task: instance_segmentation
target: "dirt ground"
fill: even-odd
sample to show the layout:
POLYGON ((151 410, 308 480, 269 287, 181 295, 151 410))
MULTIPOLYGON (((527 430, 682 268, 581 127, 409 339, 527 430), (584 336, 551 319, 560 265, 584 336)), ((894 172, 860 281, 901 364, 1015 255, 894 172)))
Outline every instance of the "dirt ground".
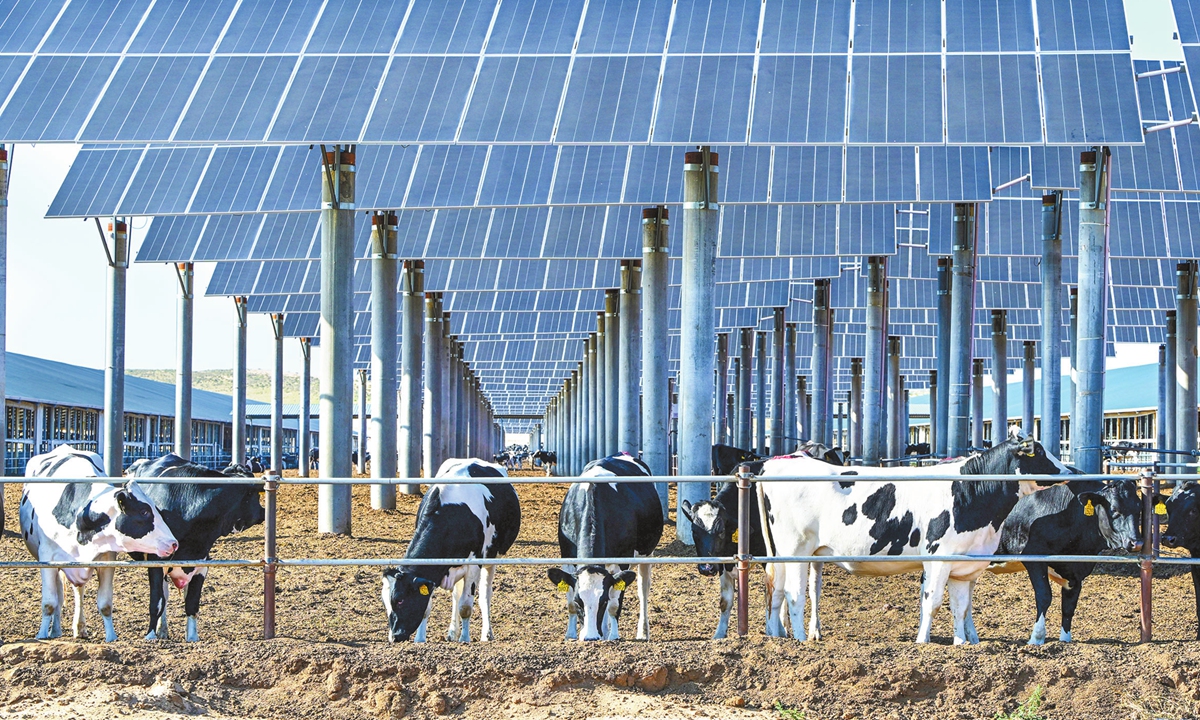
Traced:
MULTIPOLYGON (((466 646, 443 641, 449 594, 436 591, 429 644, 387 644, 378 568, 281 568, 278 584, 278 640, 261 641, 262 577, 260 569, 213 568, 206 581, 199 644, 182 643, 182 597, 171 597, 172 641, 145 641, 147 586, 142 572, 118 572, 114 614, 120 642, 105 646, 91 586, 84 605, 92 639, 36 642, 41 596, 35 570, 0 570, 0 717, 39 718, 179 717, 328 719, 452 716, 502 718, 987 718, 1012 709, 1039 685, 1044 690, 1047 718, 1179 718, 1200 716, 1200 647, 1189 575, 1158 567, 1154 587, 1155 642, 1138 645, 1138 583, 1130 569, 1113 565, 1088 578, 1075 620, 1074 643, 1026 647, 1035 608, 1025 574, 985 575, 977 586, 975 614, 982 644, 953 648, 948 612, 935 617, 933 645, 915 646, 919 577, 861 578, 827 567, 823 607, 824 641, 806 643, 762 637, 762 572, 752 575, 751 632, 747 639, 710 640, 717 619, 716 580, 699 576, 692 565, 655 567, 651 605, 651 642, 581 643, 563 641, 566 619, 562 596, 546 578, 544 566, 500 568, 493 608, 496 642, 466 646)), ((370 511, 366 485, 354 489, 354 538, 317 536, 314 487, 286 486, 279 493, 279 553, 281 557, 400 557, 413 526, 417 499, 402 497, 397 511, 370 511)), ((518 486, 524 519, 512 556, 557 556, 557 514, 564 486, 518 486)), ((15 530, 20 485, 7 485, 1 560, 28 558, 15 530)), ((248 559, 262 554, 262 526, 219 542, 215 557, 248 559)), ((688 555, 667 525, 658 555, 688 555)), ((621 618, 623 636, 632 637, 636 611, 621 618)), ((1057 638, 1057 600, 1047 634, 1057 638)))

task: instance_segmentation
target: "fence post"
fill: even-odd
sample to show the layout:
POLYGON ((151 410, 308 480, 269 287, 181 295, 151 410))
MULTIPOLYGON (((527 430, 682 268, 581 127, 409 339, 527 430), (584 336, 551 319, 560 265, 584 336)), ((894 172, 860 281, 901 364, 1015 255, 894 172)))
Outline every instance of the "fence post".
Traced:
POLYGON ((276 527, 278 475, 269 474, 264 477, 265 502, 264 543, 264 639, 273 639, 275 635, 275 620, 276 562, 276 527))
POLYGON ((750 526, 749 494, 752 474, 740 466, 737 471, 738 502, 737 543, 737 617, 739 638, 748 635, 748 605, 750 561, 749 548, 750 526))
POLYGON ((1140 566, 1140 642, 1150 642, 1152 638, 1152 576, 1153 558, 1157 556, 1158 534, 1158 520, 1154 511, 1155 499, 1157 492, 1157 481, 1154 471, 1144 471, 1139 478, 1143 504, 1143 543, 1140 566))

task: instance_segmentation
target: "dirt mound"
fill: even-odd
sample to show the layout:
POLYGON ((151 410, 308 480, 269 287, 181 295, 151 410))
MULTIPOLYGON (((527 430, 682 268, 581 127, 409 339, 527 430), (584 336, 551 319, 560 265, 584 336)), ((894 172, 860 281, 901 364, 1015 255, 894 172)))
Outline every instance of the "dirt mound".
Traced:
MULTIPOLYGON (((1155 572, 1155 644, 1137 645, 1137 580, 1125 568, 1106 568, 1088 580, 1076 615, 1075 644, 1025 647, 1035 610, 1025 575, 983 576, 975 593, 976 621, 984 642, 975 647, 950 647, 950 620, 944 611, 934 619, 934 645, 916 646, 918 577, 862 578, 827 568, 822 608, 826 640, 806 644, 762 637, 762 572, 752 574, 750 638, 712 641, 717 613, 715 580, 700 577, 691 565, 655 567, 651 600, 651 642, 566 643, 563 599, 539 567, 505 567, 498 572, 493 614, 496 643, 463 646, 442 641, 449 603, 445 592, 435 592, 429 644, 388 645, 377 568, 286 568, 279 573, 278 640, 261 641, 262 577, 258 569, 213 568, 205 585, 200 644, 140 640, 146 631, 146 580, 142 572, 118 572, 114 615, 121 641, 110 646, 94 641, 13 642, 35 635, 40 614, 39 578, 34 570, 1 571, 0 628, 9 644, 0 647, 0 716, 30 718, 184 717, 329 719, 452 716, 535 719, 555 717, 704 718, 780 717, 775 704, 813 718, 989 718, 1043 687, 1049 717, 1194 717, 1200 714, 1200 659, 1191 584, 1184 572, 1155 572)), ((399 557, 412 530, 417 499, 402 497, 397 511, 370 511, 368 487, 355 488, 353 538, 317 536, 314 487, 288 487, 280 491, 279 552, 282 557, 399 557)), ((520 486, 524 523, 511 556, 557 556, 557 514, 564 486, 520 486)), ((217 547, 216 557, 257 557, 262 553, 261 526, 225 540, 217 547)), ((26 559, 26 552, 13 532, 19 486, 9 486, 6 541, 0 544, 0 560, 26 559)), ((659 555, 690 555, 667 526, 659 555)), ((176 639, 182 629, 182 600, 172 596, 169 610, 176 639)), ((98 630, 93 587, 88 587, 84 616, 98 630)), ((636 612, 624 614, 621 630, 630 637, 636 612)), ((1054 636, 1057 602, 1049 620, 1054 636)))

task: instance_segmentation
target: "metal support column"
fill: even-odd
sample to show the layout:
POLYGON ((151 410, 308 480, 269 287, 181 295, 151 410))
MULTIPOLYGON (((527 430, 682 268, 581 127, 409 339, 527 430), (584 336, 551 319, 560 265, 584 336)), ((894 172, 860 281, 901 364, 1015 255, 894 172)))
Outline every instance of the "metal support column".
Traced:
POLYGON ((785 322, 784 315, 785 307, 776 307, 773 312, 773 334, 771 392, 771 415, 770 454, 782 456, 785 433, 784 424, 784 388, 785 374, 784 370, 786 362, 784 358, 785 342, 785 322))
MULTIPOLYGON (((371 216, 371 345, 370 378, 371 383, 369 448, 372 460, 370 474, 373 479, 389 479, 397 477, 397 451, 408 453, 412 419, 409 415, 399 431, 406 433, 402 442, 398 439, 397 412, 410 409, 397 407, 397 267, 395 219, 382 212, 371 216)), ((410 360, 411 352, 420 352, 419 341, 410 343, 412 329, 408 315, 414 272, 406 261, 404 271, 405 314, 402 335, 404 360, 410 360)), ((396 487, 391 484, 375 484, 370 487, 370 508, 390 510, 396 508, 396 487)), ((405 477, 412 477, 407 468, 408 457, 404 457, 405 477)), ((366 459, 360 455, 360 468, 366 459)), ((416 332, 419 339, 420 327, 418 323, 416 332)))
POLYGON ((607 343, 606 320, 604 311, 599 311, 597 315, 597 330, 595 336, 595 361, 593 407, 592 419, 593 425, 593 458, 604 457, 608 455, 606 445, 607 419, 607 400, 606 396, 607 380, 607 362, 606 357, 607 343))
POLYGON ((785 332, 783 380, 784 386, 784 419, 783 434, 785 439, 780 451, 787 455, 794 451, 798 444, 798 430, 796 369, 797 323, 788 323, 785 332))
POLYGON ((192 412, 194 309, 194 264, 190 262, 174 264, 179 282, 177 342, 177 362, 175 394, 174 453, 188 461, 192 456, 192 412))
POLYGON ((937 312, 936 367, 940 384, 939 389, 939 399, 936 417, 931 415, 931 423, 937 428, 933 435, 937 443, 930 448, 937 457, 948 457, 949 417, 949 401, 951 381, 950 360, 951 353, 952 277, 951 258, 939 258, 937 262, 937 312))
MULTIPOLYGON (((1167 310, 1165 314, 1166 325, 1165 334, 1167 377, 1165 392, 1166 408, 1164 417, 1165 443, 1161 448, 1168 449, 1176 448, 1177 428, 1177 391, 1176 374, 1178 343, 1176 310, 1167 310)), ((1177 469, 1172 468, 1169 474, 1177 474, 1177 469)))
POLYGON ((752 385, 754 330, 750 328, 740 328, 739 333, 739 349, 737 387, 738 436, 735 444, 739 449, 749 450, 753 449, 752 430, 752 385))
POLYGON ((367 369, 359 369, 358 374, 358 398, 359 402, 358 413, 357 472, 361 475, 366 474, 366 464, 368 448, 368 410, 367 393, 368 373, 367 369))
POLYGON ((992 327, 992 381, 994 386, 992 428, 992 443, 997 444, 1007 438, 1008 402, 1008 393, 1007 378, 1008 374, 1007 359, 1007 312, 1002 309, 995 309, 991 311, 992 327))
POLYGON ((901 339, 896 336, 888 336, 888 385, 887 439, 886 457, 893 459, 901 457, 904 448, 900 446, 900 405, 902 397, 901 354, 901 339))
MULTIPOLYGON (((680 365, 679 377, 678 470, 681 475, 707 475, 711 473, 712 420, 714 414, 715 298, 715 267, 719 225, 718 190, 718 155, 703 146, 700 151, 685 153, 682 255, 680 365)), ((678 483, 676 503, 705 501, 711 498, 711 483, 678 483)), ((676 526, 677 538, 685 544, 692 545, 691 523, 680 520, 676 526)))
MULTIPOLYGON (((1027 340, 1023 346, 1023 377, 1022 428, 1029 437, 1035 437, 1034 405, 1035 397, 1035 378, 1036 342, 1027 340)), ((1058 455, 1051 449, 1052 454, 1058 455)))
POLYGON ((299 476, 307 479, 310 475, 309 458, 312 450, 311 413, 311 338, 299 338, 300 347, 302 358, 302 369, 300 387, 300 408, 297 426, 297 439, 299 476))
POLYGON ((1169 383, 1169 375, 1167 361, 1166 344, 1159 344, 1158 368, 1159 372, 1158 403, 1156 417, 1156 447, 1161 449, 1169 447, 1167 443, 1167 430, 1165 426, 1167 393, 1166 389, 1169 383))
MULTIPOLYGON (((877 466, 886 452, 885 424, 883 412, 885 394, 884 383, 885 350, 884 346, 887 329, 887 277, 885 257, 869 257, 867 264, 867 293, 865 353, 863 364, 862 432, 863 438, 862 456, 864 465, 877 466)), ((820 439, 814 435, 809 435, 814 439, 820 439)))
MULTIPOLYGON (((1177 264, 1176 355, 1175 377, 1176 385, 1176 418, 1175 449, 1194 452, 1197 448, 1197 412, 1198 396, 1196 384, 1197 378, 1197 346, 1198 301, 1197 286, 1198 268, 1197 261, 1193 260, 1177 264)), ((1193 471, 1180 474, 1195 474, 1193 471)))
POLYGON ((797 436, 806 440, 812 440, 811 432, 812 420, 811 422, 810 401, 811 394, 808 391, 808 385, 806 376, 798 376, 796 380, 797 414, 797 421, 799 425, 797 436))
POLYGON ((935 449, 938 444, 938 434, 939 430, 937 418, 944 400, 941 396, 941 391, 939 385, 939 378, 937 369, 931 369, 929 375, 930 379, 929 396, 929 407, 930 431, 928 440, 931 452, 936 453, 935 449))
MULTIPOLYGON (((423 395, 424 281, 423 260, 405 261, 400 278, 400 324, 401 328, 400 371, 398 382, 398 432, 396 436, 398 455, 396 475, 412 478, 418 477, 423 467, 422 456, 424 443, 423 420, 423 395)), ((409 483, 398 486, 398 491, 410 495, 420 494, 419 484, 409 483)), ((389 236, 393 233, 394 223, 389 222, 389 236)))
POLYGON ((445 423, 445 406, 442 398, 444 381, 443 373, 446 352, 443 337, 443 319, 441 293, 427 292, 424 299, 425 341, 424 345, 422 414, 422 473, 427 480, 433 478, 442 463, 446 458, 443 441, 440 436, 450 431, 450 426, 445 423))
POLYGON ((107 319, 104 401, 103 455, 105 474, 111 477, 123 476, 124 429, 125 331, 126 309, 126 275, 129 263, 130 245, 127 224, 121 220, 109 224, 109 236, 112 246, 109 261, 107 306, 109 311, 107 319))
POLYGON ((245 297, 233 297, 236 316, 235 331, 235 345, 233 375, 233 385, 232 462, 245 466, 247 440, 246 436, 247 364, 247 306, 245 297))
POLYGON ((1068 295, 1068 337, 1069 357, 1068 380, 1068 424, 1070 439, 1069 444, 1073 462, 1077 445, 1075 430, 1076 426, 1077 408, 1076 403, 1077 399, 1078 353, 1078 287, 1070 287, 1068 295))
MULTIPOLYGON (((1062 314, 1063 301, 1062 288, 1062 253, 1061 226, 1062 191, 1055 191, 1042 196, 1042 251, 1040 271, 1042 298, 1041 332, 1042 346, 1042 408, 1039 440, 1046 449, 1057 457, 1061 455, 1061 413, 1062 397, 1061 374, 1062 314)), ((1027 432, 1032 432, 1034 426, 1030 425, 1027 432)))
POLYGON ((984 447, 984 435, 983 431, 984 421, 983 405, 984 371, 984 360, 975 358, 972 363, 971 406, 971 447, 977 450, 984 447))
POLYGON ((832 435, 832 424, 827 409, 830 405, 832 374, 830 290, 832 282, 828 279, 814 279, 813 306, 812 378, 811 391, 813 396, 812 411, 812 430, 809 437, 814 441, 831 445, 832 435))
POLYGON ((619 406, 620 384, 620 340, 621 326, 619 313, 620 297, 620 289, 606 290, 605 302, 606 345, 605 350, 605 413, 606 427, 604 455, 614 455, 619 449, 619 406))
POLYGON ((863 451, 863 359, 854 356, 851 360, 850 371, 850 398, 849 402, 850 424, 850 438, 849 446, 850 457, 861 458, 863 451))
MULTIPOLYGON (((329 153, 322 145, 320 174, 322 191, 321 218, 321 248, 320 353, 319 378, 320 386, 319 477, 347 477, 351 475, 352 402, 354 381, 353 300, 355 197, 355 157, 353 152, 337 146, 329 153)), ((351 534, 351 485, 325 485, 318 486, 318 531, 324 533, 351 534)))
MULTIPOLYGON (((970 421, 971 417, 971 398, 975 280, 976 236, 976 204, 954 204, 953 217, 953 255, 952 259, 950 336, 948 392, 949 420, 947 431, 947 451, 950 456, 964 456, 971 445, 970 421)), ((975 436, 980 440, 982 427, 975 436)))
POLYGON ((621 286, 619 300, 618 396, 618 441, 616 449, 636 455, 641 447, 639 407, 640 372, 641 362, 641 263, 635 260, 621 260, 621 286))
MULTIPOLYGON (((654 475, 666 476, 669 472, 668 400, 668 276, 668 241, 667 234, 669 219, 667 207, 659 206, 642 210, 643 252, 641 280, 642 296, 642 458, 654 475)), ((663 507, 664 519, 667 515, 667 483, 660 483, 655 485, 663 507)))
POLYGON ((583 423, 585 423, 584 435, 585 439, 585 454, 584 463, 589 462, 600 457, 598 450, 599 444, 599 439, 597 435, 600 424, 597 419, 599 413, 598 402, 597 361, 597 353, 598 337, 596 333, 592 333, 585 342, 585 352, 586 362, 584 371, 585 391, 583 423))
MULTIPOLYGON (((1079 310, 1078 343, 1079 372, 1077 389, 1078 425, 1071 432, 1079 441, 1079 453, 1073 457, 1074 464, 1086 473, 1099 473, 1102 469, 1102 449, 1104 418, 1103 406, 1108 284, 1108 183, 1111 156, 1107 147, 1097 147, 1081 154, 1078 248, 1079 310)), ((1193 402, 1191 415, 1195 424, 1195 406, 1193 402)))
POLYGON ((716 358, 714 406, 715 416, 713 434, 713 444, 724 444, 726 435, 728 420, 724 400, 727 391, 729 370, 728 333, 718 333, 716 339, 716 358))
POLYGON ((272 377, 270 442, 269 451, 269 473, 278 476, 282 474, 283 434, 284 354, 283 350, 284 330, 284 315, 279 313, 272 313, 270 318, 274 343, 274 359, 272 377))
POLYGON ((767 334, 763 332, 755 332, 755 385, 754 394, 756 402, 755 407, 755 443, 754 447, 756 454, 767 455, 766 440, 767 394, 766 366, 767 362, 767 334))

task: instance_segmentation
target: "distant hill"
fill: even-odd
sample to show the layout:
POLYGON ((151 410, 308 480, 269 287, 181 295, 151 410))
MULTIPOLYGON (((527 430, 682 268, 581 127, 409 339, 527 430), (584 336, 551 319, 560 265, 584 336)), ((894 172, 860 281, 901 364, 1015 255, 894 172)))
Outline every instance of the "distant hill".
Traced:
MULTIPOLYGON (((232 395, 232 370, 205 370, 193 372, 193 388, 232 395)), ((247 374, 247 396, 250 401, 271 402, 271 377, 269 371, 249 370, 247 374)), ((170 384, 175 383, 175 369, 133 369, 126 371, 129 375, 170 384)), ((300 403, 300 374, 285 373, 284 382, 284 404, 300 403)), ((319 392, 317 380, 314 376, 310 390, 310 397, 315 409, 319 392)))

